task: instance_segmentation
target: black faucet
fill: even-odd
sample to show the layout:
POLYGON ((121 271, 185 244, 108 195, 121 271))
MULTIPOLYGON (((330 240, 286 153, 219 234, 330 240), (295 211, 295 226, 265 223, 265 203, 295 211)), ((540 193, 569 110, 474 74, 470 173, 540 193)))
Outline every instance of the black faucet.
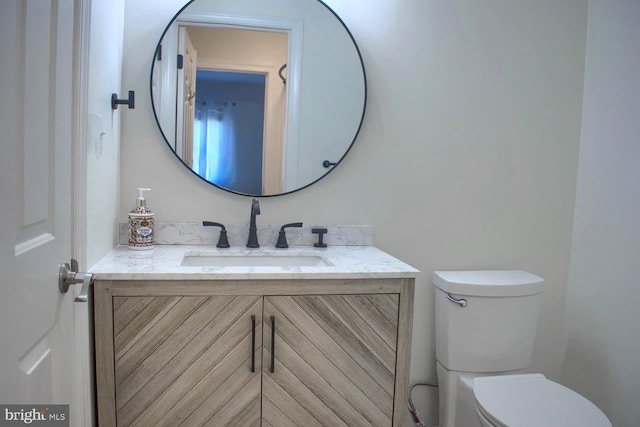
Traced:
POLYGON ((258 200, 253 199, 251 207, 250 221, 249 232, 249 236, 248 241, 246 247, 249 248, 259 248, 260 246, 258 242, 257 235, 256 219, 256 215, 260 215, 260 208, 258 200))

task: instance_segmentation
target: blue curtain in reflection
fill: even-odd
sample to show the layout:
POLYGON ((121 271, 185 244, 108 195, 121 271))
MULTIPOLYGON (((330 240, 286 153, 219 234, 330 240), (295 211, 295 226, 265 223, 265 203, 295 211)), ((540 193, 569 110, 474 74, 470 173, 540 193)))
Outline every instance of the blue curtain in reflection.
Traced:
POLYGON ((193 154, 193 170, 199 175, 209 181, 223 187, 230 187, 235 180, 235 167, 236 162, 235 143, 235 125, 233 105, 225 103, 214 103, 214 105, 196 105, 195 118, 193 154))

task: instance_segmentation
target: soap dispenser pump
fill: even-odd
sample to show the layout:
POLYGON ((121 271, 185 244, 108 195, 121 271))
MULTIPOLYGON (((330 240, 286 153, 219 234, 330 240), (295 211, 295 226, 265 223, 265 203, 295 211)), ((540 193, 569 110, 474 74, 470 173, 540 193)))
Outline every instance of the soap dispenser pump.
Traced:
POLYGON ((148 250, 154 248, 154 214, 146 205, 146 201, 144 197, 144 192, 152 190, 149 188, 138 188, 139 196, 137 199, 135 208, 129 212, 129 236, 128 241, 129 249, 136 250, 148 250))

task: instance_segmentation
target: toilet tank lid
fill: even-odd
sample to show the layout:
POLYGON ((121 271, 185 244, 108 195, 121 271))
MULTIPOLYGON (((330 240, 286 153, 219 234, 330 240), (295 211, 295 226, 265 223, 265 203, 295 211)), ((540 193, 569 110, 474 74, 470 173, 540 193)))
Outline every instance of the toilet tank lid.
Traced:
POLYGON ((541 293, 543 289, 544 280, 540 277, 525 271, 499 270, 485 270, 481 271, 434 271, 434 284, 440 289, 448 293, 460 295, 493 297, 520 296, 531 295, 541 293))

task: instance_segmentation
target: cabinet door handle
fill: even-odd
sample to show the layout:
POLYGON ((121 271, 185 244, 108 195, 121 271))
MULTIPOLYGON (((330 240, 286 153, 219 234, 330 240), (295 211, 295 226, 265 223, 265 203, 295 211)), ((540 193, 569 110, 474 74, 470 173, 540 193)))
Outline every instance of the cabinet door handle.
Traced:
POLYGON ((270 372, 274 374, 275 368, 275 318, 276 317, 272 316, 270 317, 271 323, 271 361, 270 372))
POLYGON ((256 320, 256 316, 252 314, 251 318, 252 330, 251 334, 252 338, 251 343, 251 372, 254 373, 255 371, 255 334, 256 320))

